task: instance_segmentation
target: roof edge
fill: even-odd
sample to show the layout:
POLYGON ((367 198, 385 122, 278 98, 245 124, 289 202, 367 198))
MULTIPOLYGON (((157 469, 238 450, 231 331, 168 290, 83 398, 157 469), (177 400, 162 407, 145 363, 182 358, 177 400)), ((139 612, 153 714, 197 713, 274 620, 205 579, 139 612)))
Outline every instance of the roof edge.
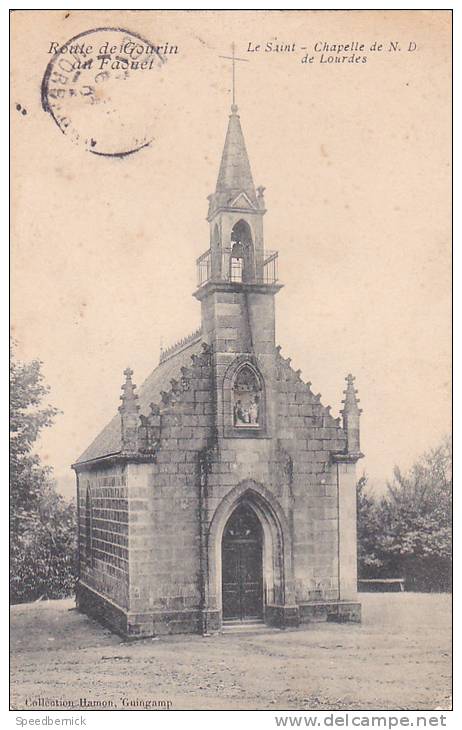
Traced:
POLYGON ((71 468, 78 473, 80 471, 86 468, 96 468, 102 465, 110 465, 118 463, 126 463, 130 462, 135 463, 150 463, 155 462, 155 456, 152 454, 146 454, 138 452, 115 452, 115 453, 105 455, 84 461, 78 461, 72 464, 71 463, 71 468))
POLYGON ((161 364, 188 347, 192 344, 201 339, 202 333, 202 325, 189 335, 184 337, 166 349, 161 351, 159 360, 159 364, 161 364))

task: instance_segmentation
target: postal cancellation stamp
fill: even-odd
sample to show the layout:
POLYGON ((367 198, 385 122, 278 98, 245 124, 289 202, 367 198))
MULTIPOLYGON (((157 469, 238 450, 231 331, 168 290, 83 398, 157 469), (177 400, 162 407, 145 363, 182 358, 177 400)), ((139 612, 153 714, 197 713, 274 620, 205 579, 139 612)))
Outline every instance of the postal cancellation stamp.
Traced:
POLYGON ((80 145, 93 154, 114 157, 126 157, 151 144, 155 135, 155 127, 159 109, 159 96, 160 72, 166 61, 166 54, 178 51, 176 47, 166 43, 160 45, 150 42, 136 33, 120 28, 98 28, 80 33, 61 46, 58 41, 50 41, 48 53, 51 57, 45 71, 41 89, 42 108, 49 114, 60 130, 76 144, 80 145), (146 74, 150 75, 147 83, 146 74))

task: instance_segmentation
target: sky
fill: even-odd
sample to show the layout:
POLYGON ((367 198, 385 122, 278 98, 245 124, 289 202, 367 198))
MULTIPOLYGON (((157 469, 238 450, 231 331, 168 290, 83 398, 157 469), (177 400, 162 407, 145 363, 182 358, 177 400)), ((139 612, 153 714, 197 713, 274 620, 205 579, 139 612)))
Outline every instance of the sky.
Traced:
MULTIPOLYGON (((237 101, 255 184, 266 186, 265 248, 279 251, 279 274, 284 287, 276 298, 276 340, 336 417, 341 406, 346 374, 353 372, 361 401, 361 444, 365 457, 357 466, 380 491, 397 463, 404 469, 451 430, 450 270, 451 142, 450 16, 447 12, 417 11, 259 12, 69 12, 16 13, 13 24, 12 95, 12 330, 19 359, 41 358, 51 403, 63 411, 37 445, 43 461, 53 467, 60 491, 71 495, 74 481, 70 466, 117 410, 124 367, 131 366, 139 386, 157 364, 161 340, 166 347, 200 325, 200 305, 192 296, 196 282, 195 259, 208 248, 207 197, 214 189, 230 111, 230 64, 222 59, 234 39, 237 55, 250 61, 237 65, 237 101), (149 145, 124 159, 95 155, 60 129, 41 106, 40 88, 48 61, 50 40, 62 43, 90 28, 125 27, 154 42, 178 44, 179 52, 160 67, 128 81, 114 107, 137 134, 155 137, 149 145), (392 39, 402 44, 401 53, 366 51, 367 63, 321 64, 318 52, 312 65, 300 61, 316 43, 382 42, 386 47, 392 39), (296 52, 248 52, 249 44, 267 43, 296 44, 296 52), (411 41, 418 45, 414 52, 405 51, 411 41), (27 64, 22 51, 27 39, 27 64)), ((98 115, 98 106, 83 114, 73 113, 73 124, 86 135, 94 123, 100 140, 119 133, 98 115)))

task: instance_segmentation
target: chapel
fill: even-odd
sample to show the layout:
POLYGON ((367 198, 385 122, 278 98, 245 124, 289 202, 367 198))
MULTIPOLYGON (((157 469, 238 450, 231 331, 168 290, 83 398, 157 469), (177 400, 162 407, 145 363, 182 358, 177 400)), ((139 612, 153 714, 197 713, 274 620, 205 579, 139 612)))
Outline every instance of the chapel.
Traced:
POLYGON ((208 198, 209 249, 197 259, 197 287, 193 295, 201 304, 201 326, 188 337, 161 352, 159 364, 138 390, 131 369, 125 369, 119 410, 73 466, 77 481, 79 569, 77 607, 124 636, 142 637, 186 632, 209 634, 248 623, 263 623, 283 629, 314 621, 360 621, 360 605, 357 600, 356 495, 356 463, 361 457, 359 433, 360 412, 353 375, 347 375, 341 417, 336 419, 275 343, 275 298, 282 285, 278 278, 278 252, 264 249, 263 219, 266 212, 263 187, 255 187, 237 107, 233 102, 215 190, 208 198))

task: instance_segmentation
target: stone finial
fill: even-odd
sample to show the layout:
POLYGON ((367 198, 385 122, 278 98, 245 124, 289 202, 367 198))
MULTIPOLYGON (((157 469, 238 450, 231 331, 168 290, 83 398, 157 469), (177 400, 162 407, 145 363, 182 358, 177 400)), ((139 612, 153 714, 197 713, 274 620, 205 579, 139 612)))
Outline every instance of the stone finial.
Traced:
POLYGON ((145 454, 155 454, 160 442, 160 429, 161 423, 159 406, 152 402, 149 405, 149 414, 146 416, 140 414, 139 418, 141 426, 138 433, 138 450, 145 454))
POLYGON ((175 394, 177 394, 181 393, 181 387, 180 382, 176 379, 173 378, 170 380, 172 392, 175 394))
POLYGON ((356 396, 358 392, 354 386, 354 382, 356 378, 350 373, 346 376, 347 388, 343 392, 346 397, 342 401, 345 405, 345 409, 357 409, 357 405, 360 401, 356 396))
POLYGON ((135 392, 136 386, 132 381, 133 370, 129 368, 124 369, 125 381, 122 387, 122 394, 120 398, 122 402, 118 409, 121 417, 121 435, 122 451, 129 452, 137 451, 138 428, 140 423, 139 418, 139 413, 138 396, 135 392))
POLYGON ((160 414, 160 409, 158 405, 152 402, 149 404, 150 410, 150 416, 159 416, 160 414))
POLYGON ((212 362, 212 354, 213 350, 212 346, 205 342, 201 342, 201 350, 200 354, 191 356, 194 365, 199 366, 210 366, 212 362))
POLYGON ((265 209, 265 205, 264 192, 266 188, 264 186, 260 186, 258 187, 257 188, 257 202, 260 209, 265 209))
POLYGON ((125 381, 122 387, 122 394, 119 399, 123 402, 119 408, 119 412, 124 413, 138 413, 139 409, 139 405, 137 404, 138 396, 135 392, 136 386, 132 381, 133 370, 129 368, 124 369, 125 381))
POLYGON ((347 437, 347 453, 351 454, 360 453, 360 430, 359 423, 362 410, 358 406, 359 400, 357 396, 358 391, 355 389, 354 384, 355 379, 350 372, 345 379, 347 383, 346 390, 343 390, 345 397, 342 401, 344 407, 340 412, 343 418, 343 428, 347 437))

